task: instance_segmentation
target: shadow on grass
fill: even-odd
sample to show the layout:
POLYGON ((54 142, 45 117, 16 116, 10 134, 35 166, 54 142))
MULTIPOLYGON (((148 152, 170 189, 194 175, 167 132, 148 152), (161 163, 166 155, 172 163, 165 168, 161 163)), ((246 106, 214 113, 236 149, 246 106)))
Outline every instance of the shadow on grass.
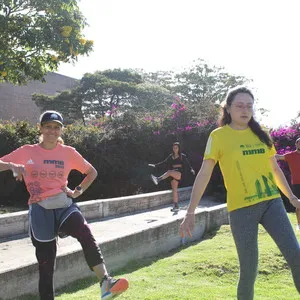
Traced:
POLYGON ((178 253, 187 248, 194 245, 206 240, 211 239, 215 236, 220 228, 221 227, 219 227, 215 229, 215 230, 204 235, 201 240, 190 242, 175 249, 173 249, 167 252, 157 256, 153 256, 151 257, 138 260, 133 260, 127 263, 123 268, 119 269, 115 272, 112 274, 117 276, 126 273, 131 273, 141 268, 146 267, 151 265, 159 260, 170 257, 177 253, 178 253))
MULTIPOLYGON (((151 265, 159 260, 170 257, 179 252, 191 246, 198 244, 198 243, 206 240, 211 239, 215 236, 220 228, 220 227, 204 235, 201 240, 190 242, 175 249, 169 251, 169 252, 147 258, 136 260, 129 261, 124 267, 113 272, 110 272, 111 275, 117 277, 124 274, 132 273, 141 268, 147 267, 151 265)), ((56 296, 64 294, 72 294, 84 289, 88 288, 92 286, 98 282, 97 278, 91 273, 91 276, 86 278, 77 280, 71 283, 66 286, 56 289, 56 296)), ((35 295, 26 295, 11 299, 12 300, 39 300, 39 297, 35 295)))
MULTIPOLYGON (((77 280, 73 282, 66 286, 56 289, 55 297, 56 296, 58 296, 62 294, 72 294, 83 289, 89 288, 91 286, 97 283, 97 279, 95 276, 91 275, 91 276, 86 278, 77 280)), ((40 299, 38 295, 26 294, 28 295, 26 295, 11 299, 9 300, 38 300, 40 299)))

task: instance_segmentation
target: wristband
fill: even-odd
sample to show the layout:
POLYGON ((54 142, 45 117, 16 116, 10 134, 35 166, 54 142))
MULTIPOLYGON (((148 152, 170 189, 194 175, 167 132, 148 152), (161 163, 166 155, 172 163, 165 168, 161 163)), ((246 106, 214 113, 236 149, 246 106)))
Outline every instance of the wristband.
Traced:
POLYGON ((83 192, 83 190, 81 186, 79 185, 75 187, 75 189, 78 193, 79 191, 80 196, 83 192))

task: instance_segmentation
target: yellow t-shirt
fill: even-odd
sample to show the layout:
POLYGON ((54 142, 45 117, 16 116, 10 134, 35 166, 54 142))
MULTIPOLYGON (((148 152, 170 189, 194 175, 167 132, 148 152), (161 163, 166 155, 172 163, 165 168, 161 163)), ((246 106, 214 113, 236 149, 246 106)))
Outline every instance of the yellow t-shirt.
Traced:
POLYGON ((258 137, 248 128, 244 130, 233 130, 230 126, 226 125, 212 131, 207 142, 204 159, 212 159, 216 162, 219 162, 220 168, 223 175, 225 186, 227 190, 227 206, 229 211, 248 206, 267 200, 280 197, 280 195, 275 182, 271 165, 269 158, 275 155, 276 151, 274 146, 270 149, 267 145, 260 141, 258 137))

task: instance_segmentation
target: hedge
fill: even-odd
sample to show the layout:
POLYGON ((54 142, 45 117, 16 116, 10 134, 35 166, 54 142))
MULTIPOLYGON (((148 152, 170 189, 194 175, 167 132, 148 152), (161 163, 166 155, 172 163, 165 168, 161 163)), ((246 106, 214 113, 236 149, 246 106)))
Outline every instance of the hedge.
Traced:
MULTIPOLYGON (((115 197, 144 193, 160 190, 170 189, 170 182, 166 180, 156 187, 149 178, 152 171, 157 175, 163 174, 165 168, 152 169, 147 163, 155 163, 164 159, 172 150, 172 142, 179 141, 184 151, 196 172, 200 169, 207 139, 210 132, 216 125, 212 122, 189 122, 188 124, 178 123, 178 117, 176 120, 177 124, 170 122, 167 115, 161 117, 159 122, 154 118, 150 120, 147 116, 128 112, 120 115, 114 119, 107 119, 85 126, 78 124, 67 125, 62 136, 66 144, 76 148, 98 171, 98 177, 88 190, 76 200, 81 201, 95 199, 115 197)), ((25 144, 37 143, 39 132, 38 126, 33 126, 25 121, 18 122, 6 121, 0 124, 0 157, 25 144)), ((1 191, 0 205, 26 206, 28 194, 23 183, 17 183, 10 172, 1 172, 0 177, 0 185, 1 191)), ((224 188, 220 171, 216 167, 210 184, 207 189, 207 193, 218 193, 221 199, 224 200, 224 188)), ((82 181, 83 175, 76 171, 71 171, 69 178, 69 187, 73 188, 82 181)), ((193 186, 194 176, 186 172, 181 186, 193 186)), ((181 111, 184 116, 185 123, 188 119, 189 112, 181 111)))

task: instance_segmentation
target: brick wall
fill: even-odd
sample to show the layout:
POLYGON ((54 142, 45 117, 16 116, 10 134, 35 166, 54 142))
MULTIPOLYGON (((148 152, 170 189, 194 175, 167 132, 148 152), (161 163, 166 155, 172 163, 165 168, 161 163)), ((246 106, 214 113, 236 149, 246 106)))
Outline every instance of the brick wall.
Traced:
POLYGON ((33 124, 37 123, 40 114, 40 110, 32 100, 32 94, 37 93, 45 94, 50 95, 54 95, 63 91, 72 89, 76 84, 79 81, 73 78, 55 73, 48 73, 45 77, 46 82, 34 81, 29 82, 26 86, 15 86, 8 83, 4 83, 0 84, 0 119, 5 120, 27 120, 33 124))

